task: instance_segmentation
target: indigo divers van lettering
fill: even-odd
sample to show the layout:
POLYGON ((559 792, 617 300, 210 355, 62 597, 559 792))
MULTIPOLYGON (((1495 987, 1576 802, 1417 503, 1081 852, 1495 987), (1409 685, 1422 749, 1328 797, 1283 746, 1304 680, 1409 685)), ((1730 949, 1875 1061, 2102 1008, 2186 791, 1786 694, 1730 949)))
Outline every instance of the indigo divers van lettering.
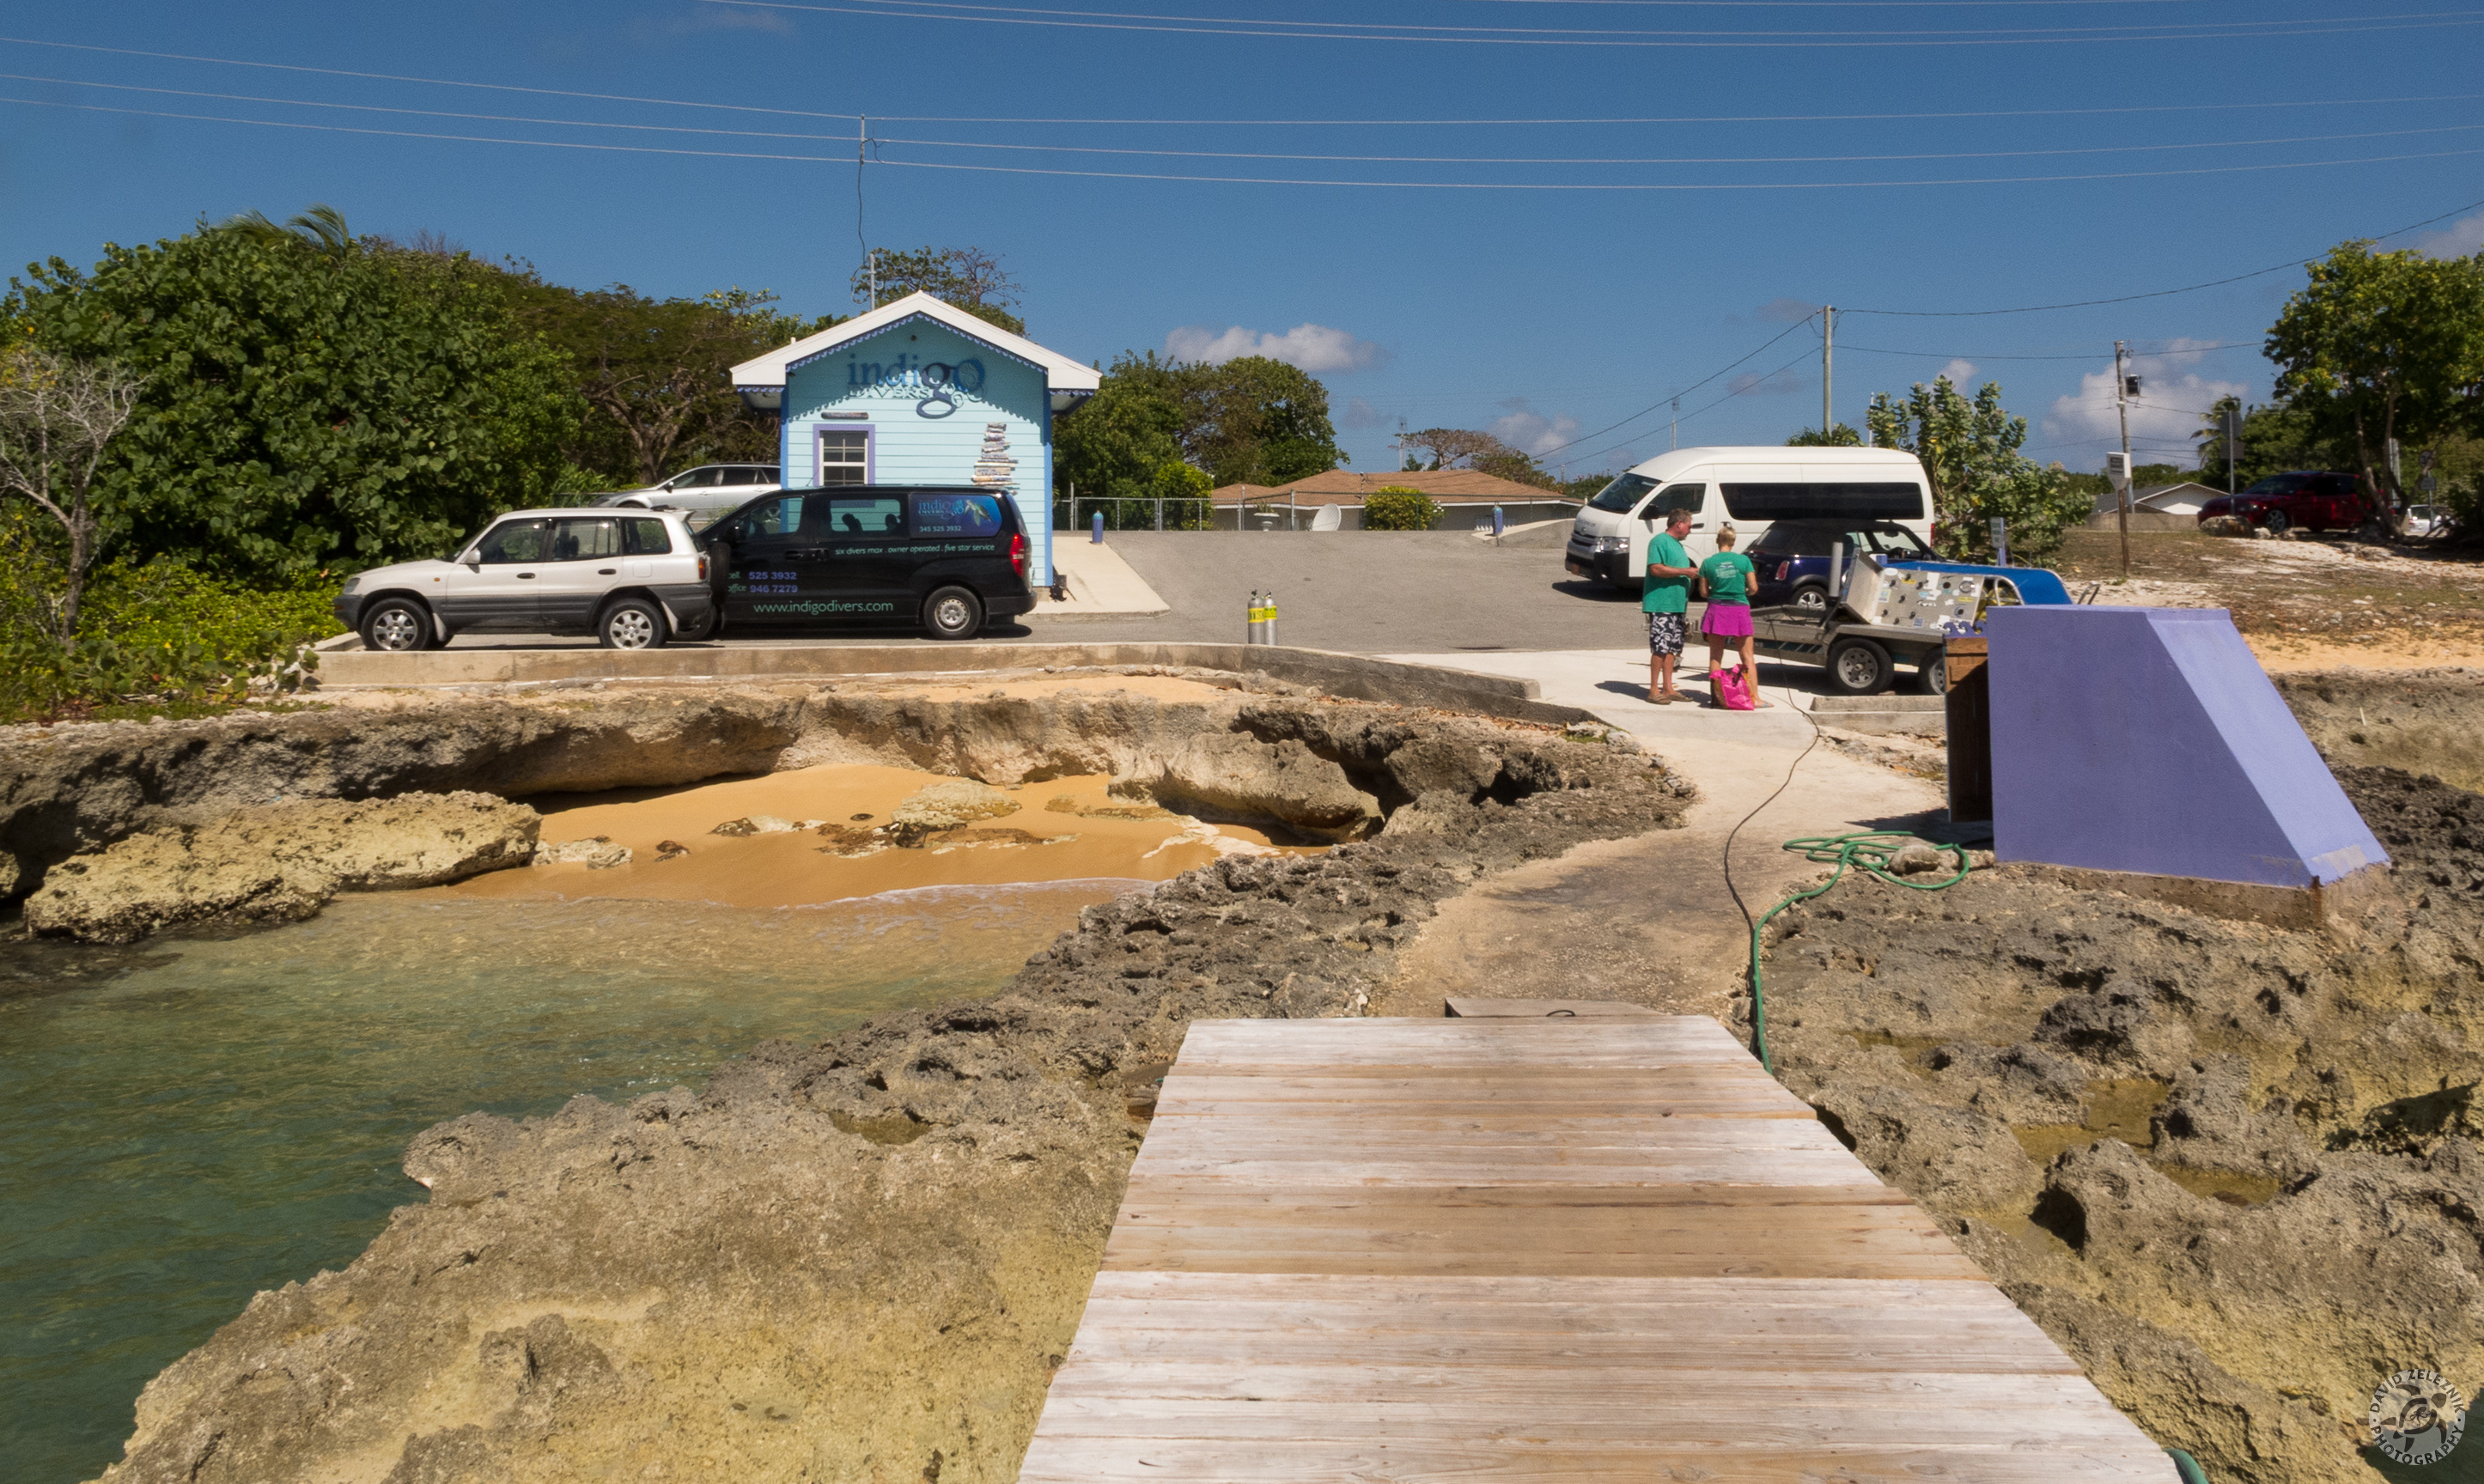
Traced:
POLYGON ((755 604, 752 608, 759 613, 814 616, 853 613, 890 613, 896 611, 896 604, 883 601, 828 601, 813 600, 800 603, 783 604, 755 604))

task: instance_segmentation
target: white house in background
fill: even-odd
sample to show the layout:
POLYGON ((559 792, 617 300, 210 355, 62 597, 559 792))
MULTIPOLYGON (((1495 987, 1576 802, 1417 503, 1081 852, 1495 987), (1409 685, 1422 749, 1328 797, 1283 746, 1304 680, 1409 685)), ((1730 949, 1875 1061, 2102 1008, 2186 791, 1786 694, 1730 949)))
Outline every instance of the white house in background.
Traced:
POLYGON ((733 384, 750 407, 780 413, 782 486, 788 491, 849 484, 985 487, 1009 496, 1017 506, 1035 559, 1027 577, 1039 588, 1053 581, 1051 513, 1053 418, 1099 389, 1098 371, 919 291, 733 367, 733 384))
MULTIPOLYGON (((2132 509, 2196 518, 2206 500, 2223 497, 2224 493, 2192 480, 2179 483, 2147 487, 2133 491, 2132 509)), ((2096 495, 2095 508, 2098 513, 2111 514, 2119 510, 2119 496, 2109 489, 2096 495)))
MULTIPOLYGON (((2204 501, 2223 497, 2225 493, 2190 480, 2176 484, 2146 487, 2133 492, 2130 528, 2137 530, 2185 530, 2195 528, 2204 501)), ((2087 524, 2092 528, 2120 528, 2119 497, 2109 489, 2096 497, 2095 510, 2087 524)))

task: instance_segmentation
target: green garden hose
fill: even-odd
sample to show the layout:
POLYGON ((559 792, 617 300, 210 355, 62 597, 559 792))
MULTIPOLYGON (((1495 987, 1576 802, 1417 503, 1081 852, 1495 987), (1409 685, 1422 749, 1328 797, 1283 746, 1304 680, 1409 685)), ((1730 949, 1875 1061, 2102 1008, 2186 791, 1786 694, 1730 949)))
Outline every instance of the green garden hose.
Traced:
POLYGON ((2190 1453, 2178 1448, 2164 1449, 2174 1462, 2180 1484, 2208 1484, 2205 1473, 2190 1453))
POLYGON ((1967 878, 1972 865, 1963 846, 1948 846, 1958 862, 1955 876, 1930 883, 1905 879, 1889 871, 1888 863, 1904 847, 1918 843, 1917 837, 1904 832, 1865 830, 1839 835, 1801 837, 1785 842, 1782 849, 1802 852, 1807 860, 1835 867, 1828 879, 1817 886, 1789 895, 1762 915, 1751 928, 1749 970, 1755 1051, 1767 1071, 1774 1072, 1767 1039, 1761 965, 1762 935, 1768 922, 1785 908, 1826 892, 1838 882, 1850 866, 1858 867, 1891 884, 1912 890, 1937 892, 1967 878))

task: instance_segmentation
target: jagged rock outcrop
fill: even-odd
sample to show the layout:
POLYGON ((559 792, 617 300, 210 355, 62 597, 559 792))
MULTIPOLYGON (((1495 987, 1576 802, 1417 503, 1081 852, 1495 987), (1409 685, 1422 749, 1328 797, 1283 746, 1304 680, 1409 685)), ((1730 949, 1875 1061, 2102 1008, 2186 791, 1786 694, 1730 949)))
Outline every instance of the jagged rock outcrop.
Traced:
MULTIPOLYGON (((904 766, 1006 787, 1060 776, 1107 774, 1138 791, 1222 822, 1275 825, 1321 840, 1363 837, 1397 807, 1430 791, 1507 799, 1540 787, 1542 746, 1512 747, 1510 738, 1553 735, 1352 702, 1237 692, 1200 701, 1163 701, 1121 688, 949 700, 787 687, 423 698, 399 711, 312 712, 173 723, 77 725, 0 742, 0 859, 17 868, 21 894, 56 863, 140 830, 206 823, 233 810, 299 798, 367 798, 415 792, 478 791, 505 796, 670 785, 834 762, 904 766)), ((1583 752, 1604 747, 1566 739, 1555 745, 1583 752)))
POLYGON ((124 944, 176 927, 215 924, 258 924, 306 918, 337 893, 431 886, 528 862, 535 850, 540 822, 535 810, 484 795, 460 793, 357 801, 307 800, 235 811, 206 824, 143 832, 59 864, 24 906, 25 921, 36 932, 124 944))

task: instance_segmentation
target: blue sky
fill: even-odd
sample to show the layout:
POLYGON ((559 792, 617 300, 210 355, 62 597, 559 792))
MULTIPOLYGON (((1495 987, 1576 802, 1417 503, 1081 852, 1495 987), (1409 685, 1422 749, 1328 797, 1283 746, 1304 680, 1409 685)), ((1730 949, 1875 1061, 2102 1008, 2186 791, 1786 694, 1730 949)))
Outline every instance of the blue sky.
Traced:
MULTIPOLYGON (((1034 0, 1015 6, 841 0, 811 6, 665 0, 402 6, 128 4, 108 10, 20 5, 1 24, 0 261, 93 260, 101 243, 176 235, 199 217, 335 203, 358 231, 442 233, 480 254, 523 256, 558 281, 686 295, 733 284, 770 288, 800 312, 845 310, 858 254, 854 115, 869 115, 876 160, 861 171, 862 229, 875 247, 973 243, 1001 254, 1022 282, 1031 335, 1083 360, 1133 349, 1282 355, 1323 376, 1356 468, 1390 468, 1396 424, 1489 427, 1576 474, 1666 448, 1665 402, 1684 388, 1682 443, 1775 442, 1821 417, 1817 307, 1957 311, 2109 298, 2224 279, 2450 212, 2390 244, 2472 252, 2484 229, 2484 13, 2352 0, 1925 0, 1914 4, 1667 0, 1034 0)), ((2299 269, 2208 290, 2092 308, 1961 318, 1840 313, 1833 388, 1838 418, 1859 423, 1866 399, 1962 362, 2037 424, 2029 451, 2092 470, 2111 437, 2111 341, 2146 350, 2141 451, 2184 447, 2195 411, 2225 391, 2267 392, 2258 341, 2299 269)))

